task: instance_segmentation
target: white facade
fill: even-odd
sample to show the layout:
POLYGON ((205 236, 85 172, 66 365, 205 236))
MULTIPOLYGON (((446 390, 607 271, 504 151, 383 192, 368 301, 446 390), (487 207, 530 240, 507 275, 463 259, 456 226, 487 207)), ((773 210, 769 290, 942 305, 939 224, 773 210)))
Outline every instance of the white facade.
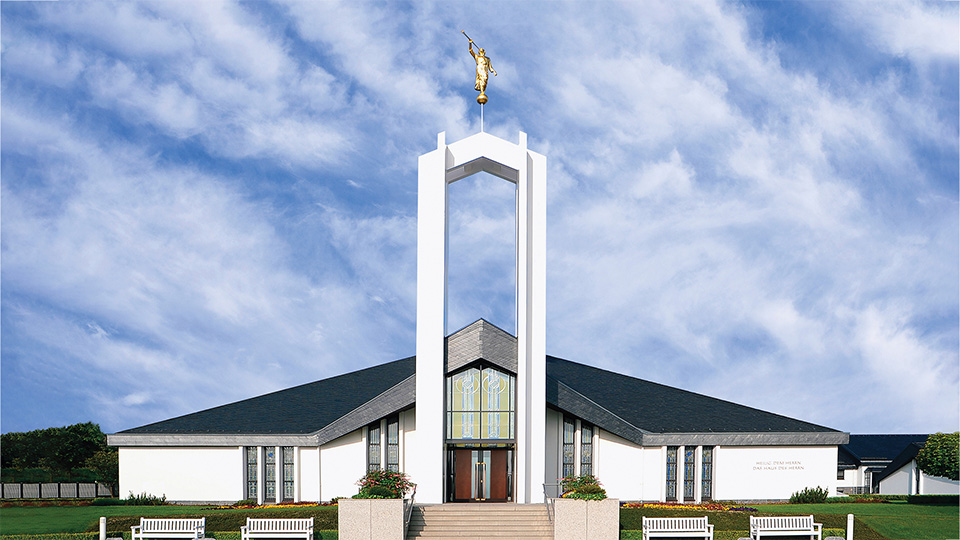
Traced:
POLYGON ((166 495, 171 501, 204 501, 233 502, 243 499, 243 452, 241 447, 171 447, 120 447, 119 452, 119 489, 122 496, 147 494, 157 496, 166 495))
MULTIPOLYGON (((831 430, 770 431, 724 433, 710 425, 692 433, 653 433, 641 429, 649 412, 634 416, 632 404, 623 407, 628 420, 598 404, 590 386, 573 389, 584 372, 568 371, 566 383, 554 377, 549 387, 545 344, 546 158, 528 149, 526 135, 520 132, 518 145, 482 132, 449 145, 441 132, 436 149, 419 157, 417 331, 415 369, 408 358, 369 369, 388 376, 382 385, 366 385, 368 369, 345 375, 353 384, 343 385, 338 377, 294 388, 301 402, 322 398, 337 393, 346 415, 297 423, 303 416, 284 418, 292 434, 242 434, 243 418, 261 410, 248 399, 226 416, 215 416, 232 405, 200 412, 184 424, 177 419, 109 436, 110 444, 120 447, 120 491, 167 496, 170 501, 231 502, 254 497, 258 502, 323 501, 356 494, 358 480, 369 470, 378 468, 405 472, 417 485, 416 502, 431 503, 470 500, 503 500, 531 504, 556 494, 560 477, 591 474, 601 479, 610 497, 641 501, 676 501, 786 499, 795 491, 818 486, 836 489, 837 443, 845 434, 831 430), (483 171, 516 184, 517 327, 513 335, 480 320, 452 336, 447 329, 447 260, 449 183, 483 171), (475 393, 478 403, 447 409, 454 399, 470 400, 475 393), (365 386, 372 395, 351 391, 365 386), (472 380, 472 371, 486 375, 472 380)), ((608 372, 594 386, 634 381, 621 395, 638 399, 666 388, 608 372)), ((267 410, 283 409, 287 394, 283 391, 258 398, 271 400, 267 410)), ((704 396, 699 397, 702 408, 731 405, 704 396)), ((690 417, 659 422, 668 428, 674 421, 689 424, 690 417)), ((551 369, 561 369, 559 360, 551 358, 551 369)), ((618 391, 599 387, 599 393, 618 391)))
POLYGON ((438 135, 437 149, 419 157, 418 196, 417 395, 419 436, 415 456, 409 464, 411 474, 421 480, 418 486, 418 499, 427 503, 444 503, 444 479, 447 475, 446 465, 444 398, 444 346, 447 335, 447 258, 449 219, 449 184, 480 172, 485 172, 516 184, 516 247, 517 371, 516 376, 515 499, 522 502, 539 502, 543 500, 545 386, 545 328, 546 312, 545 295, 546 157, 527 149, 527 135, 521 131, 517 145, 482 132, 448 145, 443 132, 438 135))
POLYGON ((921 495, 944 494, 960 494, 960 482, 941 477, 936 477, 928 475, 919 470, 914 459, 879 481, 879 493, 885 495, 921 495))
POLYGON ((788 499, 793 493, 808 488, 823 487, 833 494, 836 489, 837 446, 787 447, 740 447, 726 446, 718 449, 716 459, 716 500, 773 500, 788 499))
MULTIPOLYGON (((171 501, 230 503, 247 498, 245 446, 217 447, 120 447, 120 493, 164 495, 171 501)), ((836 446, 714 446, 713 500, 782 500, 807 487, 836 488, 836 446)), ((667 501, 667 446, 641 446, 601 429, 593 428, 593 472, 601 481, 610 497, 628 501, 667 501)), ((294 501, 318 501, 351 496, 359 491, 356 482, 367 471, 368 428, 361 428, 319 447, 296 447, 295 490, 294 501)), ((544 476, 549 484, 555 484, 562 476, 562 414, 549 408, 545 413, 546 445, 544 476)), ((416 448, 415 410, 410 409, 400 414, 401 470, 407 472, 416 448)), ((881 482, 881 493, 915 493, 917 489, 915 463, 911 463, 881 482)), ((959 493, 958 482, 920 475, 920 493, 959 493)), ((696 446, 694 471, 695 495, 691 502, 702 502, 702 446, 696 446)), ((681 461, 677 472, 678 500, 683 503, 682 488, 685 470, 681 461)), ((584 439, 578 435, 575 446, 575 474, 580 474, 580 449, 584 439)), ((269 447, 262 445, 258 447, 258 457, 269 447)), ((258 502, 264 503, 263 490, 259 489, 258 502)), ((678 455, 682 456, 686 447, 678 445, 678 455)), ((283 479, 282 470, 278 468, 276 478, 283 479)), ((258 476, 263 474, 262 461, 258 467, 258 476)), ((582 424, 578 423, 578 433, 582 432, 582 424)))

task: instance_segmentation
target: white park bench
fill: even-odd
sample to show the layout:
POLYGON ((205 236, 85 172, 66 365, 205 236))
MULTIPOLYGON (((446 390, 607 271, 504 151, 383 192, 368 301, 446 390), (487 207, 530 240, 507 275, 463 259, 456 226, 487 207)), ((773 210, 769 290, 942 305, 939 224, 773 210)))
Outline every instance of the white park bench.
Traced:
POLYGON ((306 540, 313 540, 314 517, 308 518, 247 518, 247 525, 241 527, 241 540, 261 538, 302 538, 306 540))
POLYGON ((709 540, 713 540, 713 525, 707 522, 707 516, 702 517, 642 517, 643 540, 647 540, 654 537, 685 538, 701 538, 709 540))
POLYGON ((150 538, 177 539, 203 539, 205 534, 205 518, 142 518, 139 526, 132 526, 132 540, 140 540, 150 538))
POLYGON ((762 517, 750 516, 750 539, 758 540, 763 537, 776 536, 800 536, 822 540, 822 524, 813 522, 813 515, 807 516, 788 516, 762 517))

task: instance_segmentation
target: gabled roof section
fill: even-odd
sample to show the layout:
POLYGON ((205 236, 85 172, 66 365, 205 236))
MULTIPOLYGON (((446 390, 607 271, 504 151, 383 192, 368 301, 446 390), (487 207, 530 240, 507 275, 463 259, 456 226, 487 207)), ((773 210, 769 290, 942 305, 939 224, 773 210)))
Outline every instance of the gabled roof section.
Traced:
POLYGON ((111 436, 111 444, 136 442, 140 435, 174 441, 179 436, 245 436, 266 435, 305 436, 321 445, 319 438, 332 439, 336 432, 340 436, 375 419, 368 416, 383 411, 381 416, 412 405, 415 358, 404 359, 279 391, 124 431, 111 436))
POLYGON ((600 427, 627 439, 647 445, 672 444, 720 444, 737 445, 762 444, 845 444, 850 436, 840 431, 711 397, 548 356, 547 361, 548 389, 548 403, 596 423, 600 427), (557 381, 556 392, 549 383, 551 379, 557 381))
POLYGON ((473 362, 481 359, 498 366, 512 373, 517 373, 517 338, 484 319, 480 319, 447 337, 445 347, 445 373, 450 373, 473 362))
POLYGON ((858 465, 864 462, 890 461, 897 457, 907 445, 917 442, 925 443, 929 435, 921 434, 878 434, 856 435, 851 434, 849 442, 841 448, 857 460, 858 465))
POLYGON ((895 457, 888 466, 873 477, 873 483, 877 484, 903 467, 913 461, 925 444, 925 442, 911 442, 895 457))

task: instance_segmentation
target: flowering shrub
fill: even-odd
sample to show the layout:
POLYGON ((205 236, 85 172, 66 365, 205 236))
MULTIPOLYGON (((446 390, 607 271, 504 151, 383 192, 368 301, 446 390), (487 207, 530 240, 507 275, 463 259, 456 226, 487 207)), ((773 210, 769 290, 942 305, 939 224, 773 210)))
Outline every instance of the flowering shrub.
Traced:
POLYGON ((402 498, 416 486, 409 479, 405 473, 382 470, 375 470, 369 472, 360 479, 357 483, 360 487, 360 492, 352 498, 373 499, 402 498))
POLYGON ((337 504, 332 501, 328 503, 314 502, 284 502, 259 506, 255 499, 246 499, 237 502, 231 505, 224 505, 212 507, 212 509, 246 509, 261 508, 265 509, 269 508, 314 507, 333 506, 337 504))
POLYGON ((744 506, 734 506, 718 502, 714 502, 695 504, 669 503, 635 503, 625 503, 621 504, 621 508, 649 508, 672 509, 682 509, 729 512, 757 512, 758 509, 744 506))
POLYGON ((560 479, 563 493, 560 497, 569 498, 591 500, 601 500, 606 499, 606 492, 602 487, 598 479, 592 475, 582 475, 580 476, 568 476, 560 479))

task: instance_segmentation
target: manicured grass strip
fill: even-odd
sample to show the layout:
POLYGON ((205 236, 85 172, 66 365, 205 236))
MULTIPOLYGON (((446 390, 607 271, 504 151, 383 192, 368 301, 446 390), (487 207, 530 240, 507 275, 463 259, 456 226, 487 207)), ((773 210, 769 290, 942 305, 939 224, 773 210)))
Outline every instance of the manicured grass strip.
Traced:
MULTIPOLYGON (((97 540, 100 533, 59 533, 57 534, 45 534, 31 535, 27 534, 9 535, 0 535, 0 540, 97 540)), ((240 532, 215 532, 206 531, 205 538, 213 538, 217 540, 240 540, 241 536, 240 532)), ((314 540, 338 540, 338 531, 334 530, 326 530, 318 531, 314 530, 314 540)), ((125 540, 131 540, 131 533, 128 531, 123 533, 118 533, 109 535, 110 538, 116 538, 121 537, 125 540)))
MULTIPOLYGON (((749 537, 749 531, 714 531, 714 540, 736 540, 749 537)), ((620 540, 642 540, 643 536, 641 530, 620 530, 620 540)), ((822 537, 834 536, 845 537, 845 530, 833 529, 824 529, 822 537)))
POLYGON ((113 538, 124 532, 129 535, 131 526, 139 524, 140 517, 206 517, 206 529, 210 531, 238 531, 246 522, 246 517, 315 517, 315 530, 337 530, 337 506, 312 507, 249 509, 216 509, 193 506, 169 506, 52 507, 16 507, 0 508, 0 531, 2 535, 94 532, 99 530, 99 517, 107 516, 107 530, 113 538))
MULTIPOLYGON (((654 508, 620 508, 620 523, 623 530, 642 530, 642 517, 697 517, 708 516, 709 522, 715 526, 715 538, 719 540, 721 533, 749 531, 749 515, 814 515, 815 521, 822 524, 824 529, 836 529, 842 531, 841 537, 845 536, 846 524, 846 512, 833 512, 833 509, 842 506, 836 504, 804 505, 805 506, 816 506, 818 510, 795 511, 792 505, 764 505, 758 508, 759 512, 733 512, 711 511, 700 509, 654 508)), ((886 536, 879 533, 855 516, 855 531, 857 540, 887 540, 886 536)), ((863 503, 855 505, 859 508, 868 505, 863 503)), ((743 534, 732 538, 737 538, 750 535, 743 534)))
POLYGON ((102 507, 82 506, 14 507, 0 508, 0 535, 25 534, 74 533, 98 531, 100 516, 107 516, 109 526, 111 516, 141 516, 145 517, 187 515, 197 513, 199 507, 178 506, 137 506, 133 507, 119 506, 102 507))
POLYGON ((98 533, 59 533, 55 534, 45 534, 31 535, 27 534, 7 535, 0 536, 0 540, 96 540, 100 537, 98 533))
POLYGON ((865 536, 864 527, 868 527, 887 538, 902 540, 923 540, 960 538, 960 520, 955 506, 901 504, 850 503, 845 504, 777 505, 763 505, 756 507, 763 512, 773 511, 779 514, 792 514, 800 515, 830 511, 845 516, 849 512, 855 515, 854 537, 859 540, 865 536))

